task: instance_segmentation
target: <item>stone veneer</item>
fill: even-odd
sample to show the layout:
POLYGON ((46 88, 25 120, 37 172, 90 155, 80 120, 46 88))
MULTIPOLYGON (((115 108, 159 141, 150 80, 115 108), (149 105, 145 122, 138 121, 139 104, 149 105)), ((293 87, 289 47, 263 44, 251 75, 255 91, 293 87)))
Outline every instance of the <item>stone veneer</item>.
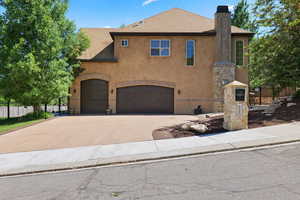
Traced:
POLYGON ((247 129, 248 127, 248 110, 249 112, 248 103, 248 85, 242 83, 237 81, 234 81, 229 84, 226 85, 224 91, 224 123, 223 125, 224 129, 230 130, 234 130, 247 129), (236 101, 236 89, 244 89, 245 91, 245 97, 243 101, 236 101))
POLYGON ((231 63, 231 24, 230 13, 227 6, 218 6, 217 11, 215 15, 215 19, 216 41, 216 61, 213 67, 213 84, 214 82, 213 90, 213 94, 215 101, 213 107, 214 112, 223 112, 224 92, 223 87, 228 83, 233 81, 235 78, 235 67, 233 63, 231 63))
POLYGON ((213 78, 214 82, 213 93, 215 101, 213 107, 214 112, 223 112, 224 98, 224 85, 225 85, 235 80, 235 67, 234 65, 229 63, 225 64, 219 63, 215 63, 215 64, 213 67, 213 78))

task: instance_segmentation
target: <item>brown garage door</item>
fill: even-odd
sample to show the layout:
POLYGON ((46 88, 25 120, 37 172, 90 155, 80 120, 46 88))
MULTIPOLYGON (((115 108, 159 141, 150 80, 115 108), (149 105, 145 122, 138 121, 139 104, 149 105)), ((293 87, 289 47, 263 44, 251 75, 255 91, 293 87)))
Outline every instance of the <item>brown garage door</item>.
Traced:
POLYGON ((131 87, 117 88, 117 112, 122 114, 137 113, 163 114, 174 114, 174 89, 165 87, 155 86, 133 86, 131 87))
POLYGON ((95 79, 91 79, 89 80, 81 81, 81 113, 86 114, 96 114, 105 113, 106 110, 108 106, 108 82, 103 80, 95 79))

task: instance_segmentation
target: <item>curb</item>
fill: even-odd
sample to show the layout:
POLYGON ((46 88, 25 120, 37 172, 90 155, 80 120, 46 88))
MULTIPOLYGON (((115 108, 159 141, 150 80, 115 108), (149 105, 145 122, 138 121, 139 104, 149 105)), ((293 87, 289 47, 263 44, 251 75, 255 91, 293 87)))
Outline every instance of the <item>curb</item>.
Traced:
POLYGON ((231 144, 232 148, 227 148, 216 150, 212 150, 200 152, 190 153, 181 154, 168 156, 165 156, 149 158, 134 159, 126 161, 112 162, 103 163, 95 164, 89 164, 80 166, 70 167, 64 167, 53 169, 38 170, 27 172, 18 172, 14 173, 0 174, 0 177, 8 177, 24 175, 41 174, 41 173, 56 172, 66 171, 80 169, 85 169, 97 167, 110 166, 118 165, 123 164, 131 164, 148 161, 154 161, 170 159, 175 158, 180 158, 188 156, 203 155, 226 152, 244 150, 263 147, 269 147, 286 144, 290 144, 300 142, 300 139, 296 139, 294 140, 286 141, 269 143, 257 145, 251 145, 243 147, 235 147, 231 144))

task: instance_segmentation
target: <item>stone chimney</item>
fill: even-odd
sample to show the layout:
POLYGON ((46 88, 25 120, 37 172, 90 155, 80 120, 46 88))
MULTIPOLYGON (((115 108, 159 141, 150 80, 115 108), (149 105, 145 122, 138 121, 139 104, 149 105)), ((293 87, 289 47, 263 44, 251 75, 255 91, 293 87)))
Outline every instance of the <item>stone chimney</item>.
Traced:
POLYGON ((229 11, 228 6, 218 6, 215 15, 215 19, 216 43, 215 48, 216 46, 216 53, 215 62, 213 67, 214 101, 214 109, 213 107, 214 112, 223 112, 224 96, 224 91, 223 86, 235 80, 235 67, 231 60, 231 20, 230 15, 231 15, 229 11))
POLYGON ((219 6, 217 7, 217 11, 215 14, 215 20, 216 40, 216 61, 219 62, 226 63, 231 61, 231 20, 230 15, 231 15, 229 11, 228 6, 219 6))

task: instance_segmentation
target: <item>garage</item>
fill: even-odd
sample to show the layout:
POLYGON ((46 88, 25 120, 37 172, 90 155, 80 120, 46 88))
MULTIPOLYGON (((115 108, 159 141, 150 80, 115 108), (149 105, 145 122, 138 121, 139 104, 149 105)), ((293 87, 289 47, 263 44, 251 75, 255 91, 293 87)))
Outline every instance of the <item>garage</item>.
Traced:
POLYGON ((157 86, 146 86, 134 86, 119 88, 117 90, 117 113, 122 114, 128 114, 132 113, 141 114, 145 113, 146 114, 174 114, 174 89, 172 88, 157 86))
POLYGON ((108 106, 108 82, 103 80, 97 79, 89 79, 91 80, 87 80, 81 81, 81 113, 84 114, 101 114, 105 113, 108 106))

